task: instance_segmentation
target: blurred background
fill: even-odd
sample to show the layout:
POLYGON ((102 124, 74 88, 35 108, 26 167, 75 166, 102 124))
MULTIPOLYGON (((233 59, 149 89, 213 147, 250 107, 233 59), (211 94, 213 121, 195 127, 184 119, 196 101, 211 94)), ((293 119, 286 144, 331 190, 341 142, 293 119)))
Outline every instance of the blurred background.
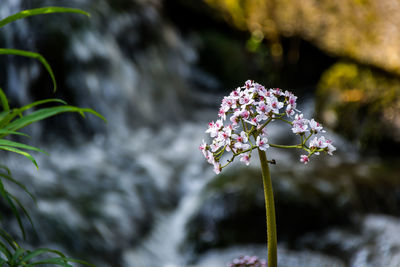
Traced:
MULTIPOLYGON (((1 0, 0 7, 1 18, 25 9, 53 5, 75 7, 91 13, 91 19, 74 13, 32 17, 6 26, 0 30, 0 47, 26 49, 41 53, 53 67, 59 87, 54 95, 49 75, 37 61, 11 56, 0 56, 0 85, 10 98, 11 105, 16 107, 38 99, 59 97, 71 104, 95 109, 107 118, 107 124, 91 116, 84 120, 76 114, 64 114, 25 129, 33 137, 29 143, 48 151, 51 156, 37 155, 39 170, 23 157, 1 154, 1 160, 9 166, 15 178, 23 181, 38 199, 37 206, 22 192, 14 190, 29 209, 37 229, 37 235, 31 230, 25 244, 32 247, 52 247, 100 266, 137 267, 225 266, 233 258, 247 254, 266 258, 265 212, 260 170, 254 157, 249 168, 235 163, 216 177, 198 150, 208 122, 216 119, 221 98, 249 78, 270 87, 287 89, 299 96, 299 109, 322 122, 338 149, 334 156, 319 156, 305 166, 299 162, 299 151, 271 149, 268 154, 278 162, 272 169, 277 214, 279 266, 347 266, 351 267, 400 266, 400 3, 396 0, 340 0, 336 1, 296 0, 213 0, 197 1, 175 0, 56 0, 1 0)), ((289 128, 273 124, 267 131, 273 143, 290 144, 295 142, 289 128)), ((0 223, 19 236, 18 226, 11 212, 1 205, 2 213, 11 214, 0 223)))

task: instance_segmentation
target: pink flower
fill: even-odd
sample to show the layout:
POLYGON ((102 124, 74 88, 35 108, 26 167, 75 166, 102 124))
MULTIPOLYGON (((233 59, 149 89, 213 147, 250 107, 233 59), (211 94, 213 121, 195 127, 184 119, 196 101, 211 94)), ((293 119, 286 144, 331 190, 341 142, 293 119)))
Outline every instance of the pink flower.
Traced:
POLYGON ((254 102, 253 95, 246 92, 243 96, 239 98, 239 104, 244 108, 248 105, 252 104, 254 102))
POLYGON ((236 99, 233 97, 224 97, 221 104, 221 108, 222 108, 224 112, 226 112, 230 109, 232 109, 236 108, 236 99))
POLYGON ((221 107, 218 113, 218 115, 222 120, 226 120, 226 111, 223 111, 225 110, 221 107))
POLYGON ((301 155, 300 158, 300 162, 301 162, 305 164, 307 164, 309 161, 309 157, 306 155, 301 155))
POLYGON ((264 97, 266 96, 266 93, 267 91, 264 86, 261 85, 257 83, 254 84, 254 90, 255 88, 254 92, 258 94, 259 96, 264 97))
MULTIPOLYGON (((230 93, 230 96, 233 97, 231 98, 235 100, 239 99, 239 98, 241 94, 241 89, 239 86, 238 88, 230 93)), ((234 108, 236 108, 235 106, 234 108)))
POLYGON ((249 148, 250 146, 249 144, 245 144, 248 142, 248 138, 246 132, 242 131, 240 135, 234 134, 232 136, 233 139, 236 139, 234 146, 237 149, 242 149, 244 150, 249 148))
POLYGON ((316 137, 315 137, 310 141, 309 146, 312 149, 316 148, 320 148, 322 149, 328 146, 327 145, 327 144, 324 136, 322 136, 318 138, 316 137))
POLYGON ((297 114, 296 113, 295 118, 292 123, 292 132, 296 134, 302 134, 306 132, 308 127, 307 124, 308 124, 308 120, 307 119, 303 119, 303 114, 297 114))
POLYGON ((213 164, 214 164, 215 161, 213 153, 209 151, 207 151, 207 155, 206 158, 208 163, 213 164))
MULTIPOLYGON (((322 149, 330 155, 336 150, 336 147, 332 145, 332 141, 328 139, 324 139, 326 138, 323 136, 319 137, 320 138, 315 137, 310 141, 309 145, 310 149, 322 149)), ((316 152, 315 154, 317 154, 316 152)))
POLYGON ((232 125, 237 125, 239 123, 240 119, 238 115, 235 114, 230 117, 230 121, 232 122, 232 125))
POLYGON ((223 125, 222 121, 221 120, 217 120, 214 124, 214 122, 209 123, 209 128, 204 132, 209 133, 212 138, 218 135, 218 133, 220 129, 223 125))
POLYGON ((273 113, 274 113, 278 114, 280 109, 284 106, 284 104, 283 102, 279 102, 277 98, 272 96, 269 98, 267 98, 267 103, 270 107, 273 113))
POLYGON ((309 124, 312 132, 313 131, 315 133, 321 132, 323 133, 327 131, 324 131, 322 125, 317 122, 313 119, 312 118, 309 122, 309 124))
POLYGON ((253 86, 253 81, 251 80, 247 80, 245 83, 245 88, 248 89, 253 86))
POLYGON ((217 174, 219 174, 220 173, 222 169, 221 170, 221 166, 219 162, 214 162, 213 164, 214 168, 214 172, 217 174))
POLYGON ((249 120, 244 119, 246 120, 244 121, 254 126, 257 126, 258 124, 258 116, 256 117, 254 117, 249 120))
POLYGON ((271 110, 271 108, 270 106, 265 104, 265 102, 261 101, 263 102, 259 102, 256 108, 257 114, 258 112, 257 119, 258 121, 267 120, 269 118, 268 114, 271 110))
POLYGON ((199 148, 202 152, 205 158, 206 156, 207 158, 207 145, 205 141, 204 140, 203 138, 202 143, 199 147, 199 148))
POLYGON ((332 152, 334 152, 336 149, 336 147, 332 145, 332 141, 330 140, 326 140, 326 146, 327 144, 326 150, 329 155, 333 155, 332 152))
POLYGON ((210 146, 210 148, 212 152, 216 152, 217 150, 221 148, 221 146, 223 146, 222 144, 215 139, 214 140, 213 142, 210 146))
POLYGON ((243 108, 240 112, 240 116, 245 119, 248 119, 250 116, 250 112, 248 110, 244 109, 243 108))
POLYGON ((250 163, 250 154, 246 153, 243 153, 241 159, 239 160, 243 162, 247 165, 251 164, 250 163))
POLYGON ((256 142, 256 144, 260 150, 266 151, 269 146, 268 141, 268 139, 264 137, 265 138, 260 138, 262 137, 258 136, 256 142))
POLYGON ((315 134, 325 132, 320 124, 313 119, 309 120, 304 118, 300 111, 296 109, 297 103, 297 97, 289 91, 284 92, 278 88, 274 89, 267 89, 263 86, 248 79, 243 87, 238 87, 222 99, 221 105, 218 113, 219 119, 215 122, 210 122, 206 133, 210 134, 212 141, 210 145, 203 141, 199 148, 210 164, 214 166, 214 170, 217 174, 221 172, 222 167, 219 161, 225 153, 232 152, 232 157, 226 162, 229 163, 237 156, 241 156, 240 160, 248 166, 250 159, 252 150, 257 148, 261 150, 265 151, 270 147, 266 134, 266 129, 269 123, 274 123, 278 121, 291 124, 291 129, 293 133, 300 135, 300 145, 281 145, 276 147, 284 147, 288 148, 295 147, 308 151, 309 155, 300 155, 300 161, 307 165, 310 155, 318 155, 322 151, 332 155, 336 148, 331 141, 322 136, 311 138, 315 134), (307 140, 309 140, 309 146, 304 145, 307 140), (229 121, 226 120, 229 114, 229 121))

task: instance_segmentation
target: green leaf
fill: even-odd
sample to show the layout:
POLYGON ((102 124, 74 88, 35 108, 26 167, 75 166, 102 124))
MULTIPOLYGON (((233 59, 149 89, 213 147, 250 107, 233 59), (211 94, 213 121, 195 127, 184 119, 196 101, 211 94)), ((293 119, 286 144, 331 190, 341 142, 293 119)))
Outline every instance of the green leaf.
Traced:
POLYGON ((8 99, 7 98, 2 89, 0 87, 0 97, 1 103, 3 107, 4 112, 5 111, 8 111, 9 109, 8 99))
MULTIPOLYGON (((11 259, 12 255, 8 248, 7 247, 4 243, 0 241, 0 252, 9 260, 11 259)), ((3 266, 2 264, 1 266, 3 266)))
POLYGON ((18 263, 20 262, 19 258, 26 252, 26 250, 21 248, 18 248, 14 253, 12 257, 11 262, 17 266, 19 265, 18 263))
POLYGON ((42 100, 36 101, 32 103, 26 105, 20 108, 19 109, 19 110, 21 113, 32 108, 42 104, 53 102, 62 103, 60 104, 67 105, 67 104, 64 100, 58 99, 44 99, 46 100, 42 100))
POLYGON ((28 153, 24 151, 18 149, 14 147, 4 146, 0 146, 0 150, 4 150, 16 153, 24 156, 30 160, 31 160, 34 165, 38 168, 38 166, 34 158, 28 153))
POLYGON ((24 136, 30 138, 30 136, 24 133, 20 132, 12 131, 1 129, 0 130, 0 138, 3 138, 4 136, 11 135, 17 135, 24 136))
POLYGON ((9 181, 17 185, 18 186, 28 194, 32 199, 35 203, 36 205, 36 198, 32 195, 24 184, 14 179, 10 174, 8 175, 0 173, 0 176, 9 181))
POLYGON ((55 107, 44 108, 33 112, 32 113, 15 120, 3 128, 11 131, 15 131, 20 129, 35 122, 40 121, 49 117, 51 117, 61 113, 70 112, 79 112, 84 118, 84 113, 90 113, 106 121, 104 117, 95 111, 91 109, 87 108, 80 108, 72 106, 59 106, 55 107))
POLYGON ((0 235, 8 244, 12 249, 17 250, 15 249, 19 248, 19 246, 16 242, 6 231, 1 228, 0 229, 0 235))
POLYGON ((52 90, 56 91, 57 86, 54 74, 50 66, 43 56, 38 53, 27 51, 23 50, 13 49, 0 48, 0 54, 15 55, 33 58, 39 60, 44 66, 48 72, 52 80, 54 89, 52 90))
POLYGON ((2 182, 1 180, 0 183, 0 193, 4 200, 5 199, 8 203, 12 211, 16 217, 18 223, 22 233, 24 240, 26 236, 24 228, 22 222, 21 218, 16 207, 13 202, 10 198, 9 196, 12 195, 7 191, 6 191, 2 182))
MULTIPOLYGON (((13 109, 12 111, 8 111, 6 112, 4 111, 0 113, 0 128, 3 128, 11 122, 14 118, 18 116, 23 117, 22 113, 27 110, 42 104, 53 102, 61 103, 65 105, 68 104, 64 101, 59 99, 45 99, 28 104, 20 108, 13 109)), ((4 137, 5 135, 0 134, 0 138, 4 137)))
POLYGON ((28 265, 26 266, 33 266, 37 265, 50 264, 62 266, 67 267, 73 267, 70 263, 69 265, 67 259, 61 258, 48 258, 50 259, 46 259, 31 263, 28 265))
POLYGON ((43 264, 53 264, 63 266, 73 266, 68 263, 79 263, 87 266, 94 267, 96 266, 85 261, 71 258, 67 258, 64 254, 59 251, 51 249, 45 248, 41 248, 35 250, 31 252, 30 251, 22 258, 20 262, 24 265, 27 266, 31 266, 43 264), (42 259, 36 262, 29 262, 38 256, 42 255, 48 253, 49 253, 58 255, 59 257, 50 258, 46 259, 42 259))
POLYGON ((84 265, 92 267, 96 267, 96 266, 85 261, 77 259, 67 258, 68 261, 71 262, 79 263, 84 265))
POLYGON ((9 16, 2 20, 0 20, 0 28, 11 22, 28 17, 42 14, 63 13, 77 13, 85 15, 89 17, 90 17, 90 14, 79 9, 60 7, 45 7, 41 8, 37 8, 35 9, 24 10, 10 16, 9 16))
POLYGON ((56 250, 45 248, 40 248, 28 253, 27 255, 22 258, 22 261, 27 262, 28 262, 32 259, 42 254, 47 253, 52 253, 57 255, 61 257, 62 258, 66 258, 64 254, 56 250))
POLYGON ((19 200, 18 198, 13 195, 12 194, 8 193, 10 197, 14 200, 25 215, 29 221, 35 233, 36 233, 36 230, 33 222, 31 217, 30 216, 28 212, 19 200))
POLYGON ((9 175, 11 175, 11 172, 9 168, 5 165, 0 164, 0 168, 4 169, 7 173, 9 175))
POLYGON ((7 125, 8 125, 10 121, 12 121, 15 117, 19 115, 21 117, 22 115, 19 110, 20 109, 14 109, 9 111, 0 113, 0 129, 2 129, 7 125))
POLYGON ((48 155, 48 153, 38 148, 28 145, 22 143, 16 142, 9 140, 4 139, 0 139, 0 146, 7 146, 20 148, 35 151, 40 152, 48 155))

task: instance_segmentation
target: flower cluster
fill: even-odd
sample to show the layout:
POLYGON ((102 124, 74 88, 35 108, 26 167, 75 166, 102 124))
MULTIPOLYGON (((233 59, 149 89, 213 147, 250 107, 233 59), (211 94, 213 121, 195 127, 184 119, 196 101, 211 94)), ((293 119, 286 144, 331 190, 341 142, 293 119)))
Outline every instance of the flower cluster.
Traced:
POLYGON ((260 259, 256 256, 242 256, 240 257, 235 259, 230 263, 226 266, 229 267, 266 267, 267 265, 266 261, 264 260, 258 260, 260 259))
POLYGON ((240 161, 249 166, 252 150, 257 149, 265 151, 270 147, 287 148, 297 148, 305 150, 308 154, 300 156, 300 161, 306 164, 309 160, 310 156, 314 154, 317 155, 321 152, 325 152, 331 155, 336 150, 331 141, 322 136, 308 140, 314 135, 325 132, 320 124, 313 119, 309 120, 304 118, 303 114, 297 109, 297 97, 289 91, 283 91, 278 88, 271 89, 267 89, 263 86, 248 79, 244 85, 232 91, 229 96, 223 98, 218 114, 219 120, 210 122, 206 131, 213 140, 209 145, 204 140, 199 147, 207 161, 214 166, 214 171, 218 174, 226 166, 233 161, 235 157, 240 156, 240 161), (267 136, 266 126, 273 121, 281 121, 291 125, 292 132, 300 137, 300 143, 295 145, 280 145, 269 143, 267 136), (221 159, 225 152, 233 153, 224 165, 221 165, 221 159))

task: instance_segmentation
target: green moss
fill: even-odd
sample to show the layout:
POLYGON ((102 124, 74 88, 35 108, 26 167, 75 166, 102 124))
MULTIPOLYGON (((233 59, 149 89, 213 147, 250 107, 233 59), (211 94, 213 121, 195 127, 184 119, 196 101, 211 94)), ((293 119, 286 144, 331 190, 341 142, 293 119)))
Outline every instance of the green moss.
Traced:
POLYGON ((368 149, 372 147, 386 153, 391 146, 383 146, 383 144, 395 144, 400 145, 400 124, 399 119, 395 114, 400 114, 400 82, 399 78, 387 74, 381 71, 365 66, 361 66, 354 63, 340 62, 335 64, 323 74, 318 85, 316 106, 317 112, 324 123, 338 131, 351 140, 356 140, 360 142, 362 148, 368 149))

